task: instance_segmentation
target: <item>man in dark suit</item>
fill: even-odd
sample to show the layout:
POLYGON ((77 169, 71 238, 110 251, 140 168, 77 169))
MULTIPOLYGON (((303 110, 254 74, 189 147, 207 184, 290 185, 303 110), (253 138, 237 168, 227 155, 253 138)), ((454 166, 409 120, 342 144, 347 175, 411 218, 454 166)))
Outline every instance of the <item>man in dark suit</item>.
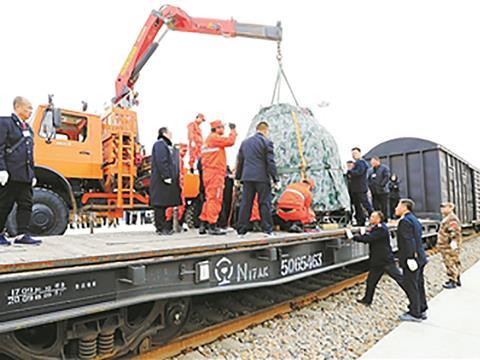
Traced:
POLYGON ((242 181, 243 185, 243 191, 239 214, 239 219, 237 229, 239 236, 248 232, 254 198, 257 193, 260 212, 262 231, 268 235, 272 235, 273 227, 273 223, 271 205, 271 182, 272 180, 278 190, 277 168, 275 163, 273 142, 268 139, 268 131, 269 127, 267 123, 262 121, 256 127, 256 134, 248 138, 242 142, 237 158, 236 175, 236 180, 242 181))
POLYGON ((367 178, 368 164, 362 157, 360 148, 354 147, 352 150, 352 157, 355 162, 348 167, 347 176, 350 180, 351 192, 351 198, 355 211, 355 217, 357 226, 364 226, 366 218, 365 213, 365 209, 370 215, 373 209, 367 196, 368 188, 367 178))
POLYGON ((367 282, 367 286, 365 296, 357 301, 366 305, 371 305, 377 284, 384 273, 388 274, 391 277, 403 288, 402 281, 402 274, 396 265, 391 247, 389 231, 387 226, 384 221, 384 214, 379 211, 373 211, 370 217, 370 227, 365 235, 352 235, 347 230, 347 236, 355 241, 369 244, 369 263, 370 267, 367 282))
POLYGON ((158 141, 153 145, 151 162, 152 172, 150 183, 150 202, 154 210, 155 225, 157 234, 162 235, 171 235, 173 232, 166 221, 166 208, 173 207, 181 205, 181 192, 179 183, 180 173, 179 164, 180 164, 178 151, 173 148, 171 139, 173 134, 165 127, 159 129, 158 141))
POLYGON ((34 172, 33 147, 33 133, 27 121, 30 117, 32 113, 32 105, 28 100, 22 97, 16 97, 13 104, 14 108, 14 113, 9 117, 0 117, 0 245, 10 245, 3 232, 7 218, 15 203, 17 204, 17 235, 14 243, 36 245, 41 244, 41 240, 33 239, 28 233, 28 228, 30 221, 32 211, 33 199, 32 201, 33 193, 32 188, 36 183, 34 172))
POLYGON ((390 171, 388 167, 382 164, 379 157, 373 157, 370 161, 372 166, 368 172, 368 183, 372 196, 373 207, 375 210, 379 210, 388 217, 388 190, 387 186, 389 181, 390 171))
POLYGON ((424 283, 424 268, 428 261, 422 242, 422 225, 412 212, 414 207, 414 202, 410 199, 401 199, 398 204, 395 210, 396 216, 400 217, 397 231, 398 251, 400 265, 403 270, 403 279, 404 289, 409 300, 409 311, 399 317, 401 321, 414 321, 419 322, 426 318, 426 314, 427 306, 424 283))
POLYGON ((392 174, 389 181, 388 186, 389 194, 389 204, 390 208, 389 209, 391 219, 395 218, 395 208, 398 203, 400 199, 400 182, 401 182, 396 174, 392 174))

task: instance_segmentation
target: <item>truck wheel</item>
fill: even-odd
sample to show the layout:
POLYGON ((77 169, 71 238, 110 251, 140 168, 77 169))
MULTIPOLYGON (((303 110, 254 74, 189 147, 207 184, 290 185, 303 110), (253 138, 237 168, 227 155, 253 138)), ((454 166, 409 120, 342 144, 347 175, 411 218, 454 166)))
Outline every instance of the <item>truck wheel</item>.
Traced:
MULTIPOLYGON (((69 212, 68 207, 64 200, 57 194, 50 190, 42 188, 34 188, 33 193, 33 206, 31 220, 29 226, 29 230, 32 235, 42 236, 57 235, 62 235, 65 233, 68 223, 68 218, 69 212)), ((14 237, 17 233, 16 214, 16 204, 7 221, 7 230, 10 235, 14 237)))

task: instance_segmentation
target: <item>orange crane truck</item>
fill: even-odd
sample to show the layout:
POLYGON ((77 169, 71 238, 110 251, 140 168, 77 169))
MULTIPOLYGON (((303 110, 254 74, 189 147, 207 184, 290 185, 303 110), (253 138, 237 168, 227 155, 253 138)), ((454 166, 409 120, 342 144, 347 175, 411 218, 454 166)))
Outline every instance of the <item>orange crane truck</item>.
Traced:
MULTIPOLYGON (((280 23, 275 26, 269 26, 239 23, 234 20, 224 20, 190 17, 182 9, 166 4, 150 14, 116 79, 115 96, 109 109, 102 115, 56 108, 50 96, 48 104, 37 107, 31 121, 35 140, 35 174, 38 181, 33 196, 34 202, 30 230, 35 235, 62 235, 66 230, 69 222, 86 214, 98 214, 112 218, 123 217, 124 210, 147 209, 149 202, 145 177, 139 178, 139 169, 144 169, 146 165, 139 161, 140 149, 137 116, 132 107, 138 104, 134 87, 142 69, 157 48, 160 41, 168 30, 234 37, 247 37, 281 42, 282 34, 280 23)), ((198 176, 187 172, 185 176, 185 198, 192 199, 198 195, 199 181, 198 176)), ((14 209, 7 224, 8 232, 13 235, 16 227, 14 209)))

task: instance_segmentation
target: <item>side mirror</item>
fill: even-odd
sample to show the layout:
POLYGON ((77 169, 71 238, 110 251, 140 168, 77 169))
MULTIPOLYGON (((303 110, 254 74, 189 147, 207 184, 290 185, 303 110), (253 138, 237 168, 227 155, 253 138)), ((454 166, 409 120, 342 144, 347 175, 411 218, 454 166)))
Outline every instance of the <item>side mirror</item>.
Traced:
POLYGON ((61 119, 61 110, 57 108, 53 108, 52 112, 53 118, 53 124, 54 128, 57 128, 61 127, 62 120, 61 119))

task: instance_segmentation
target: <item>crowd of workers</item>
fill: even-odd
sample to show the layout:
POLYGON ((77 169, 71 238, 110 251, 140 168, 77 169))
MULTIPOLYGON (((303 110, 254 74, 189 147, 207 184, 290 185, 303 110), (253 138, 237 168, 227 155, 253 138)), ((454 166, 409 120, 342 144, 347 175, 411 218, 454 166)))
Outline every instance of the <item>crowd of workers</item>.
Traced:
MULTIPOLYGON (((375 286, 384 272, 390 275, 405 291, 410 303, 409 312, 401 316, 401 320, 420 321, 426 318, 427 305, 425 295, 423 273, 427 260, 422 241, 422 226, 413 213, 414 203, 409 199, 399 199, 399 182, 396 176, 390 176, 389 169, 376 157, 371 159, 371 169, 362 157, 360 149, 356 147, 352 149, 352 160, 347 163, 348 170, 346 174, 357 226, 365 225, 367 213, 370 217, 367 234, 354 236, 348 229, 346 233, 351 240, 368 243, 370 247, 370 272, 368 277, 366 295, 359 301, 367 305, 372 303, 375 286), (391 215, 396 215, 399 219, 397 234, 400 270, 395 265, 385 214, 389 213, 389 199, 391 215), (368 193, 370 189, 373 204, 369 201, 368 193)), ((218 224, 222 213, 225 179, 229 173, 225 149, 234 145, 237 137, 236 126, 229 123, 229 133, 225 135, 225 126, 219 119, 210 123, 211 132, 204 141, 200 127, 206 118, 200 113, 188 127, 189 135, 189 146, 173 147, 171 131, 166 127, 159 128, 158 139, 152 148, 152 171, 150 185, 150 201, 154 211, 154 221, 158 235, 168 235, 172 233, 170 223, 174 215, 184 217, 186 203, 183 194, 183 162, 188 150, 190 156, 188 164, 192 172, 196 163, 200 174, 203 202, 199 216, 200 222, 199 234, 222 235, 226 232, 218 224)), ((10 117, 0 117, 0 245, 7 246, 11 244, 4 231, 7 218, 13 207, 17 204, 16 221, 18 234, 12 241, 17 244, 38 245, 42 242, 29 236, 28 227, 32 211, 32 188, 36 185, 33 154, 33 133, 27 121, 32 113, 32 104, 24 97, 15 97, 13 104, 14 112, 10 117)), ((260 221, 261 230, 268 236, 272 236, 274 223, 272 213, 272 186, 278 192, 280 185, 275 161, 274 144, 269 138, 269 124, 261 121, 256 127, 256 133, 242 142, 238 153, 234 175, 236 186, 242 185, 242 193, 236 228, 241 237, 251 230, 252 221, 260 221)), ((289 184, 278 199, 276 217, 288 230, 303 231, 303 225, 315 222, 315 214, 311 208, 313 181, 305 177, 298 183, 289 184)), ((460 277, 461 267, 459 255, 461 242, 461 225, 454 212, 454 203, 444 203, 440 209, 443 216, 438 236, 438 245, 446 265, 448 280, 444 287, 450 289, 461 286, 460 277)))
POLYGON ((375 209, 380 210, 386 217, 395 218, 395 208, 400 198, 400 182, 396 174, 390 174, 390 170, 386 165, 382 164, 380 158, 376 156, 372 157, 370 161, 370 168, 367 163, 362 157, 361 149, 357 147, 352 149, 352 156, 353 160, 347 161, 347 171, 346 175, 349 194, 351 199, 352 211, 355 215, 355 220, 357 225, 362 226, 365 224, 367 216, 375 209), (368 196, 370 190, 371 202, 368 196))
MULTIPOLYGON (((210 133, 204 140, 200 126, 205 120, 204 114, 198 114, 193 122, 188 125, 189 149, 190 158, 188 164, 191 172, 195 172, 195 164, 200 174, 201 190, 200 200, 201 210, 198 215, 199 222, 199 234, 222 235, 226 234, 225 226, 232 225, 233 200, 230 180, 234 179, 236 190, 233 194, 238 195, 241 187, 241 195, 235 219, 236 228, 239 235, 244 235, 253 228, 253 222, 268 236, 272 236, 274 224, 280 225, 283 229, 298 232, 302 232, 305 225, 316 223, 315 213, 311 209, 313 181, 305 177, 298 183, 289 184, 278 199, 275 220, 272 214, 272 188, 278 192, 280 187, 275 160, 273 143, 269 138, 269 126, 265 121, 256 125, 256 133, 243 141, 239 149, 234 173, 228 168, 225 149, 234 145, 237 137, 236 126, 228 123, 229 133, 225 134, 225 124, 218 120, 210 122, 210 133)), ((166 214, 172 207, 183 208, 185 201, 182 195, 182 177, 183 157, 172 143, 170 130, 165 127, 159 129, 158 141, 154 144, 152 152, 152 179, 150 185, 150 199, 155 212, 155 224, 158 235, 169 235, 173 233, 171 222, 166 214)), ((183 215, 183 209, 178 216, 183 215)))

